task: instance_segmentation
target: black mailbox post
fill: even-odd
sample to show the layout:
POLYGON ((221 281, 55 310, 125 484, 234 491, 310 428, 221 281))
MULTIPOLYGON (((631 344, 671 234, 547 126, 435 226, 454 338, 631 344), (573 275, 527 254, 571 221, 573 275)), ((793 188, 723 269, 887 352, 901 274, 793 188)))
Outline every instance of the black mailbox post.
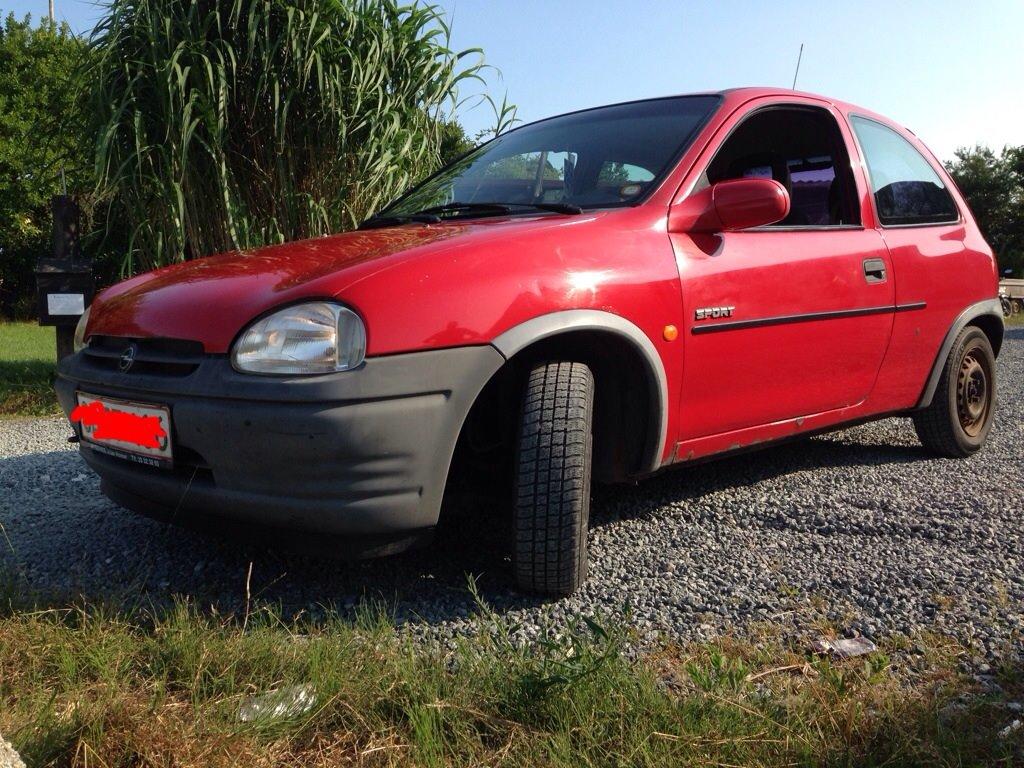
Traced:
POLYGON ((82 255, 79 244, 79 208, 71 196, 58 196, 53 199, 53 255, 39 257, 35 270, 37 285, 38 313, 40 326, 56 326, 57 354, 58 360, 72 353, 75 327, 92 300, 94 292, 94 281, 91 260, 82 255))

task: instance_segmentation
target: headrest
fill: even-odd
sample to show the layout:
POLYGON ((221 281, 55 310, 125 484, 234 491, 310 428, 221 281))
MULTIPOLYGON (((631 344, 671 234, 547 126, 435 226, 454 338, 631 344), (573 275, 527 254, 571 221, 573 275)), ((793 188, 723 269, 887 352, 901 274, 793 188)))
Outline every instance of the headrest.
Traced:
POLYGON ((738 158, 731 162, 728 169, 728 178, 737 178, 752 177, 771 178, 783 184, 787 191, 791 192, 791 181, 788 167, 786 161, 779 155, 772 153, 756 153, 738 158))

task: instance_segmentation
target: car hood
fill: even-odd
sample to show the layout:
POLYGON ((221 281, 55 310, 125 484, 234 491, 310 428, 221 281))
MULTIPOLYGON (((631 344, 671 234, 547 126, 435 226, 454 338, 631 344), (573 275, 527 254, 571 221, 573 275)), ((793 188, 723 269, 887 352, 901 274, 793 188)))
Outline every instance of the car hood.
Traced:
POLYGON ((254 318, 272 308, 308 298, 338 297, 350 285, 395 263, 423 252, 446 247, 482 227, 492 227, 496 222, 449 222, 434 226, 408 226, 352 232, 248 251, 240 251, 198 259, 149 272, 119 283, 102 292, 93 303, 87 334, 139 338, 157 337, 198 340, 209 353, 226 353, 234 337, 254 318))

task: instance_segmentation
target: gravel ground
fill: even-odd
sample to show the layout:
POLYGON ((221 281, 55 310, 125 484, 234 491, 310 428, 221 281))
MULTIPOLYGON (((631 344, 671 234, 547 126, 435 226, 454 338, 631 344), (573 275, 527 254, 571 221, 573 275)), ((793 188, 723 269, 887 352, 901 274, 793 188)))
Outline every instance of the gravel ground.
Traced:
POLYGON ((475 609, 465 574, 474 573, 485 601, 531 636, 540 624, 626 607, 641 637, 698 640, 768 622, 806 633, 828 621, 840 631, 878 639, 925 630, 950 634, 973 647, 977 657, 1024 656, 1024 555, 1021 522, 1024 512, 1024 329, 1009 329, 999 362, 1000 406, 988 446, 977 456, 965 461, 933 459, 920 448, 908 419, 891 419, 710 464, 669 472, 636 486, 596 490, 592 512, 591 579, 573 598, 553 603, 517 595, 510 586, 508 563, 496 566, 493 546, 480 546, 480 532, 466 519, 423 551, 375 561, 345 563, 282 552, 170 528, 123 511, 100 495, 96 478, 65 439, 70 432, 61 419, 0 421, 0 565, 39 594, 161 603, 176 594, 223 612, 243 611, 250 562, 252 599, 278 602, 289 616, 304 610, 319 617, 328 603, 347 613, 363 599, 382 599, 412 633, 440 640, 471 630, 475 609))

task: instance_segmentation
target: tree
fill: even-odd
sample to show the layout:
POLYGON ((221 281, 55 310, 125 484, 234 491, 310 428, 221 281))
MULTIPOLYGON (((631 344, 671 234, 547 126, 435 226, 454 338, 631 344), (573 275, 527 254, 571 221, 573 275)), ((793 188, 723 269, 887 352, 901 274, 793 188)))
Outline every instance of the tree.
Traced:
POLYGON ((448 48, 443 11, 433 6, 399 4, 401 0, 240 0, 152 1, 113 0, 93 39, 94 61, 90 68, 89 134, 96 136, 96 191, 111 203, 111 222, 123 221, 129 226, 123 273, 217 252, 313 236, 348 228, 439 164, 441 153, 450 150, 459 83, 481 78, 482 64, 448 48))
POLYGON ((476 145, 466 134, 462 126, 454 120, 444 122, 441 128, 441 141, 439 155, 439 166, 446 166, 473 149, 476 145))
POLYGON ((1016 276, 1024 276, 1024 147, 1005 147, 999 155, 987 147, 978 145, 971 149, 961 148, 956 151, 955 160, 946 166, 967 201, 985 237, 996 253, 1001 270, 1011 269, 1016 276))
POLYGON ((80 131, 79 94, 76 72, 88 49, 65 25, 57 26, 45 19, 33 28, 30 17, 19 20, 8 14, 0 31, 0 268, 0 314, 27 314, 33 292, 33 269, 36 257, 50 249, 50 199, 66 187, 72 191, 84 184, 89 175, 88 140, 80 131))

